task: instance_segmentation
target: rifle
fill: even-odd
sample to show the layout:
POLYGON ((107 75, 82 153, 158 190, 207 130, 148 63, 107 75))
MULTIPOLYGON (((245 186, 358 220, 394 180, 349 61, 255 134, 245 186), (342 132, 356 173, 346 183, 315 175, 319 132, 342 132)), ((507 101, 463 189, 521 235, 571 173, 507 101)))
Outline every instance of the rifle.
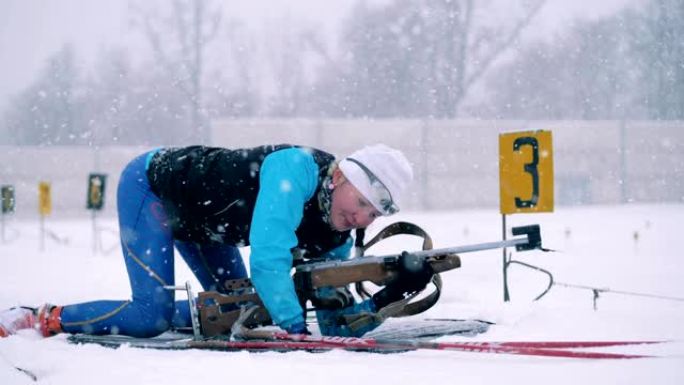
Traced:
MULTIPOLYGON (((369 281, 379 286, 385 286, 395 281, 401 257, 413 260, 423 260, 429 264, 435 273, 439 273, 454 269, 461 266, 459 254, 515 246, 518 251, 537 249, 541 248, 541 239, 539 225, 526 226, 513 228, 513 234, 526 236, 503 241, 477 244, 472 245, 425 250, 378 256, 369 256, 343 261, 330 261, 301 264, 295 268, 295 281, 300 283, 299 289, 305 292, 329 286, 340 287, 359 282, 369 281)), ((408 224, 399 222, 404 226, 408 224)))
MULTIPOLYGON (((417 235, 423 238, 423 250, 376 256, 364 256, 342 261, 309 261, 295 265, 294 281, 297 293, 303 306, 309 301, 316 303, 319 289, 330 288, 341 288, 345 290, 351 284, 360 284, 364 282, 371 282, 379 286, 391 285, 399 279, 401 267, 399 263, 428 264, 434 274, 431 280, 437 290, 419 302, 409 303, 418 293, 387 307, 383 317, 400 317, 419 313, 428 309, 438 300, 441 289, 441 280, 439 273, 461 267, 460 254, 515 246, 518 251, 541 249, 541 238, 539 224, 512 228, 513 234, 521 237, 502 241, 436 249, 432 249, 432 241, 425 231, 413 224, 405 222, 397 222, 387 227, 362 247, 364 251, 379 241, 394 235, 403 234, 417 235)), ((229 334, 234 323, 240 316, 241 307, 259 306, 260 310, 251 312, 250 318, 244 320, 244 326, 249 327, 268 324, 272 321, 248 278, 226 282, 226 294, 213 291, 199 293, 198 306, 200 323, 203 335, 209 337, 224 334, 229 334)), ((357 290, 362 297, 366 294, 365 290, 357 286, 357 290)), ((339 307, 343 307, 345 302, 341 301, 339 307)))

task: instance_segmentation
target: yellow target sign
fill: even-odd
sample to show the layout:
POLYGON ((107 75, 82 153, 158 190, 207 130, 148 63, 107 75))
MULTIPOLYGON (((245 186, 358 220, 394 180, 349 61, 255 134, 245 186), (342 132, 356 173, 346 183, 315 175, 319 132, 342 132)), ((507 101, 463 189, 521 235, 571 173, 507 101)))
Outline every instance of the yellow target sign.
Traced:
POLYGON ((49 182, 40 182, 38 187, 39 191, 39 204, 38 206, 39 212, 42 216, 46 216, 50 215, 52 209, 51 198, 51 186, 49 182))
POLYGON ((502 214, 545 212, 552 212, 554 204, 553 165, 552 136, 550 131, 540 130, 501 134, 499 135, 500 200, 500 210, 502 214))

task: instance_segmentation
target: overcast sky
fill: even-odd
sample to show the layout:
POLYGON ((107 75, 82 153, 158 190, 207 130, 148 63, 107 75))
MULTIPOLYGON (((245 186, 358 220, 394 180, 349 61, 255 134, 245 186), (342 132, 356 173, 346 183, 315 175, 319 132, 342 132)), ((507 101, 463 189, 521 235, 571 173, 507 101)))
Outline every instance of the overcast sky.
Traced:
MULTIPOLYGON (((128 0, 2 0, 0 7, 0 112, 7 106, 9 98, 30 84, 44 66, 46 58, 68 42, 75 46, 78 57, 83 60, 85 65, 94 58, 102 47, 117 45, 130 46, 141 40, 128 24, 128 0)), ((225 7, 230 9, 233 16, 245 19, 251 24, 257 26, 279 15, 288 14, 290 18, 307 20, 318 24, 327 29, 329 34, 334 33, 342 18, 357 0, 250 0, 246 2, 239 0, 224 0, 225 7)), ((612 13, 626 4, 641 0, 549 0, 542 12, 537 18, 535 26, 545 33, 561 28, 576 17, 593 18, 612 13)), ((366 0, 372 3, 385 2, 389 0, 366 0)))

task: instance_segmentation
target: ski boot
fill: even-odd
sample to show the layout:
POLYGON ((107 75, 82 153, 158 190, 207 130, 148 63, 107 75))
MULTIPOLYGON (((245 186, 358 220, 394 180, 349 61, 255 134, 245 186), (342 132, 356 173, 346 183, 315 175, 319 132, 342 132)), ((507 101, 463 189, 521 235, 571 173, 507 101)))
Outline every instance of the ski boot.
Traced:
POLYGON ((32 328, 36 330, 44 337, 48 337, 62 332, 61 325, 61 313, 62 307, 46 304, 38 308, 22 307, 16 307, 0 312, 0 338, 15 334, 19 330, 32 328))
POLYGON ((43 337, 49 337, 62 332, 61 321, 62 306, 57 306, 49 304, 45 304, 36 310, 36 318, 37 320, 36 327, 43 337))
POLYGON ((34 309, 23 307, 15 307, 0 312, 0 338, 10 336, 8 335, 14 334, 19 330, 33 328, 36 322, 36 318, 34 313, 34 309))

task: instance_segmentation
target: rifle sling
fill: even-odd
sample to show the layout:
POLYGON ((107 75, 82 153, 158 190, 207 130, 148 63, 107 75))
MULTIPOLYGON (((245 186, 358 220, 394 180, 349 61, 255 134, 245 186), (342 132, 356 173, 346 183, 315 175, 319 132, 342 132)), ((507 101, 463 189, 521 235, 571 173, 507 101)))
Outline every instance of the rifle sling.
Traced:
MULTIPOLYGON (((367 312, 358 314, 344 315, 343 319, 347 326, 353 331, 363 328, 373 323, 381 323, 388 318, 393 317, 405 317, 421 313, 432 307, 438 300, 441 294, 442 282, 441 278, 439 274, 434 274, 431 281, 435 285, 435 290, 425 297, 415 302, 410 302, 419 295, 422 291, 414 293, 403 299, 389 304, 375 313, 371 313, 367 312)), ((422 250, 429 250, 433 248, 433 243, 431 238, 423 229, 416 225, 408 222, 396 222, 383 229, 362 247, 363 252, 377 243, 382 240, 397 235, 415 235, 423 238, 422 250)), ((357 292, 360 296, 368 298, 370 295, 360 282, 355 285, 357 292)))
MULTIPOLYGON (((409 222, 400 221, 390 224, 384 228, 369 241, 364 244, 362 240, 356 243, 363 245, 359 247, 360 253, 357 257, 363 257, 366 250, 382 240, 397 235, 415 235, 423 238, 422 250, 429 250, 433 248, 432 238, 423 229, 416 225, 409 222)), ((360 297, 366 299, 372 296, 364 286, 363 282, 359 282, 355 284, 355 290, 360 297)), ((365 235, 365 229, 361 232, 357 231, 357 237, 365 235)))
POLYGON ((420 227, 412 223, 400 221, 391 224, 384 228, 369 241, 363 245, 363 250, 364 252, 381 240, 397 235, 414 235, 423 238, 422 250, 429 250, 433 248, 433 243, 431 237, 420 227))
POLYGON ((387 318, 398 317, 406 317, 421 313, 432 307, 438 300, 441 294, 442 282, 441 278, 438 273, 432 276, 432 282, 435 286, 435 290, 425 297, 415 302, 410 302, 422 292, 416 292, 401 300, 392 303, 386 306, 375 313, 363 313, 342 316, 345 323, 353 332, 373 323, 383 323, 387 318))

